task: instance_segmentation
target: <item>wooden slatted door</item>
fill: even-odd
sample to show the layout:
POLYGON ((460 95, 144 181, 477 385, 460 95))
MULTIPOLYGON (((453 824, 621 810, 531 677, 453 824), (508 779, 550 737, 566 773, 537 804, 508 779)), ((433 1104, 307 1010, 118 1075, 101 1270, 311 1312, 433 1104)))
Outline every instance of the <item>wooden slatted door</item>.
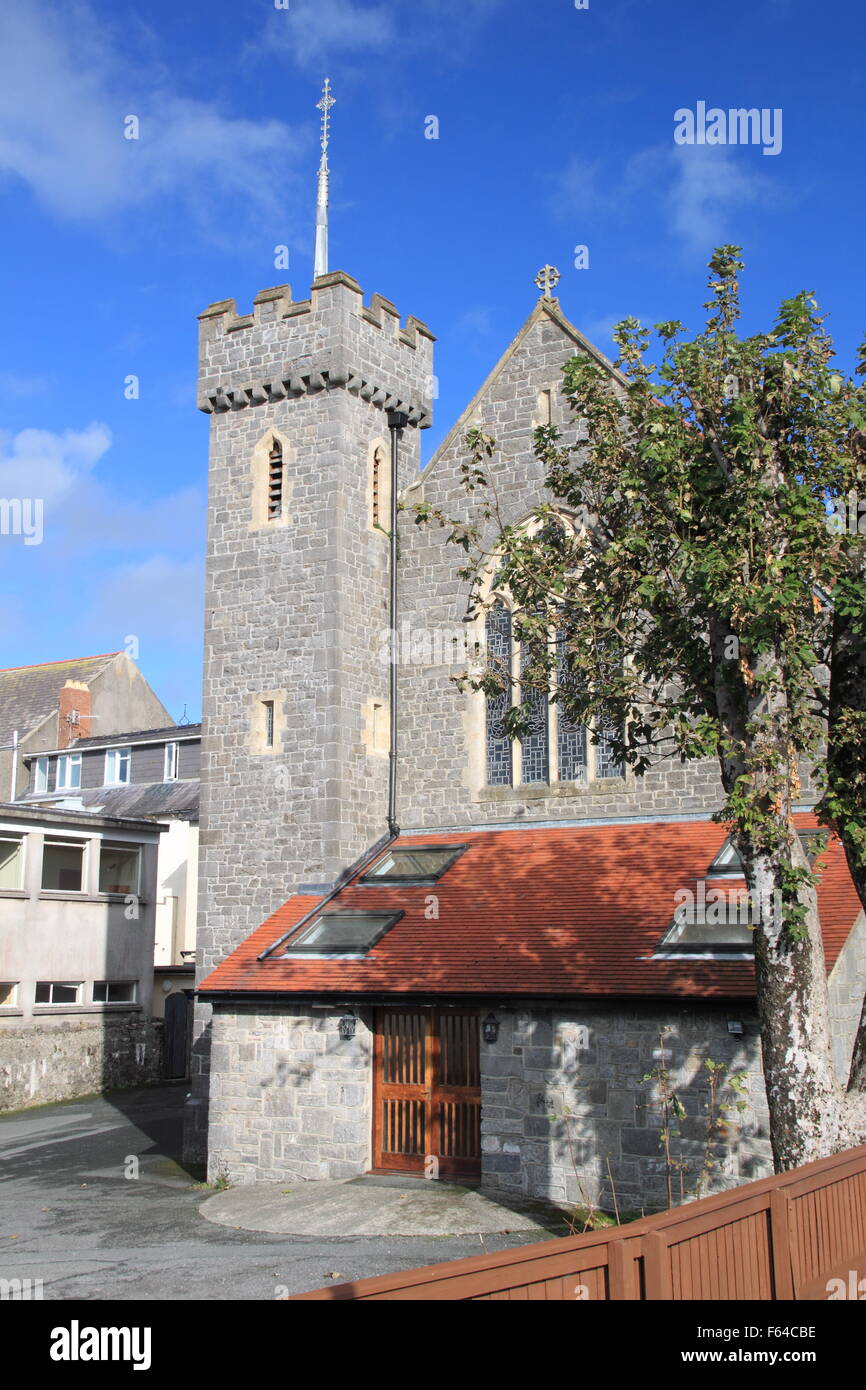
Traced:
POLYGON ((374 1054, 374 1111, 373 1164, 375 1169, 470 1181, 480 1179, 480 1131, 479 1014, 455 1009, 382 1010, 378 1010, 374 1054))

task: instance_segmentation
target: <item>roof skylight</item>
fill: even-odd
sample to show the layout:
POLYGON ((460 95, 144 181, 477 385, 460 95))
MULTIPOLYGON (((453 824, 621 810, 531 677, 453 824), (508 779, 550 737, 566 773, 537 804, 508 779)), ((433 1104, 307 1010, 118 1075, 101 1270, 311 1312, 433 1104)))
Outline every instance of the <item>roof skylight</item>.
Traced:
POLYGON ((362 955, 367 953, 402 916, 404 912, 377 913, 341 910, 330 912, 324 912, 317 916, 296 939, 290 941, 286 948, 286 955, 296 954, 319 955, 362 955))
MULTIPOLYGON (((732 841, 727 840, 707 870, 708 876, 723 875, 742 877, 745 873, 742 861, 732 841)), ((828 832, 817 828, 805 828, 797 831, 810 867, 814 864, 816 859, 826 844, 828 832)))
POLYGON ((359 882, 365 884, 400 883, 407 884, 425 884, 437 881, 465 850, 465 845, 401 846, 390 850, 362 876, 359 882))

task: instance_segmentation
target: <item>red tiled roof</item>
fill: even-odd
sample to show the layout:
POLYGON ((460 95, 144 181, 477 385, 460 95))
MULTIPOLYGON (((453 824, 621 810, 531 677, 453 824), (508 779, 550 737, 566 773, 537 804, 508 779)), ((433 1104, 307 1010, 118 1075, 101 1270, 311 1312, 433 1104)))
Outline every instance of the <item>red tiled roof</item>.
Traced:
MULTIPOLYGON (((331 905, 335 909, 403 909, 404 915, 363 959, 280 959, 284 946, 261 963, 256 959, 320 900, 310 896, 293 896, 205 979, 200 987, 206 995, 224 992, 305 994, 446 995, 749 997, 755 993, 752 961, 649 959, 673 920, 676 889, 695 888, 726 839, 725 828, 708 821, 425 833, 400 837, 398 845, 465 844, 469 847, 434 885, 348 886, 331 905), (424 915, 432 893, 438 900, 438 918, 424 915)), ((818 891, 828 969, 832 967, 861 909, 840 842, 833 836, 820 861, 826 864, 818 891)), ((737 887, 736 879, 712 880, 708 886, 737 887)), ((817 824, 812 815, 797 815, 802 829, 817 824)))

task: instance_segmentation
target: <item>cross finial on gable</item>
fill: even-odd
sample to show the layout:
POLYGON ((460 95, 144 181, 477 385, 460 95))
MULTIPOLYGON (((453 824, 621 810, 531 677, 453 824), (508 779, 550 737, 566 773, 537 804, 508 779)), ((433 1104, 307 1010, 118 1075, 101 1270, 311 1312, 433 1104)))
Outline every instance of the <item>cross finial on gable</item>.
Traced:
POLYGON ((550 299, 553 298, 552 291, 556 286, 561 278, 558 269, 548 264, 543 267, 538 273, 535 278, 535 284, 542 292, 542 297, 550 299))

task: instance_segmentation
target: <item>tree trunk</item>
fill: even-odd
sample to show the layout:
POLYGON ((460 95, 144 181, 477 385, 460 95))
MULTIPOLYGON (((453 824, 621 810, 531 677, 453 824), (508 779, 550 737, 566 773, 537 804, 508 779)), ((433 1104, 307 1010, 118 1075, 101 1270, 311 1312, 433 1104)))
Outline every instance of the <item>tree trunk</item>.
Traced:
MULTIPOLYGON (((798 888, 798 902, 804 910, 801 935, 795 939, 782 921, 782 872, 787 868, 808 870, 808 863, 787 806, 761 812, 775 821, 769 841, 775 841, 775 848, 766 848, 768 840, 743 830, 733 837, 743 863, 747 884, 760 913, 754 939, 757 1005, 761 1029, 763 1071, 770 1115, 770 1135, 776 1171, 785 1171, 863 1141, 863 1118, 857 1098, 850 1101, 837 1075, 832 1055, 826 966, 815 887, 805 880, 798 888)), ((759 678, 778 660, 772 651, 756 657, 752 673, 744 669, 742 684, 730 680, 725 660, 726 625, 717 621, 710 623, 710 645, 716 669, 716 698, 720 722, 742 754, 721 761, 722 781, 729 794, 742 774, 754 775, 753 792, 756 808, 774 805, 780 789, 764 780, 762 753, 748 727, 756 715, 774 715, 780 732, 784 723, 783 695, 763 696, 759 678)), ((788 786, 794 786, 797 768, 789 769, 788 786)))
MULTIPOLYGON (((743 846, 749 885, 761 906, 760 922, 755 930, 755 960, 758 1006, 761 1028, 764 1077, 770 1114, 770 1131, 776 1171, 783 1171, 829 1154, 841 1147, 847 1101, 835 1070, 830 1042, 829 1003, 825 962, 815 889, 805 884, 799 897, 806 909, 803 938, 793 941, 780 920, 780 865, 777 857, 758 853, 749 861, 749 848, 743 846)), ((791 863, 806 868, 806 861, 796 833, 792 827, 791 863)))

